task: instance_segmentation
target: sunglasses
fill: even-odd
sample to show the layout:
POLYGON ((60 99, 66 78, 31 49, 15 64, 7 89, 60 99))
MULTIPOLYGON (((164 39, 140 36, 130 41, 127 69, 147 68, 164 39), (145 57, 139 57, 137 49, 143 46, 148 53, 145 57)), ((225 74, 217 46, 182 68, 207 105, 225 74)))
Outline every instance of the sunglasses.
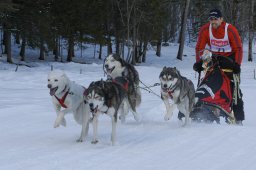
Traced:
POLYGON ((215 21, 219 19, 219 18, 214 17, 210 17, 209 20, 211 21, 215 21))

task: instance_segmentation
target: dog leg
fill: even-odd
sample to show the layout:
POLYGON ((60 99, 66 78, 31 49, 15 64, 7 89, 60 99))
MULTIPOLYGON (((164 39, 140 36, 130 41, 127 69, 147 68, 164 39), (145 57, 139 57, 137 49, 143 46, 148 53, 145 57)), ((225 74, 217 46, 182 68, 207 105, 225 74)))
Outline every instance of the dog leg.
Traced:
POLYGON ((133 112, 134 119, 138 122, 140 122, 142 118, 141 115, 136 112, 136 105, 135 105, 136 101, 135 99, 133 100, 131 100, 133 99, 128 100, 127 105, 129 102, 129 104, 128 108, 130 106, 132 114, 133 112), (134 101, 135 101, 135 102, 132 102, 134 101))
POLYGON ((189 112, 186 112, 185 115, 185 121, 183 125, 181 126, 184 127, 188 124, 189 120, 189 112))
POLYGON ((56 119, 54 124, 54 128, 55 128, 59 127, 64 118, 64 114, 65 115, 63 112, 59 112, 59 113, 56 119))
POLYGON ((79 142, 83 142, 84 138, 88 135, 89 125, 89 115, 87 111, 85 114, 84 112, 83 118, 82 129, 81 133, 80 138, 75 141, 79 142))
POLYGON ((135 122, 140 122, 142 118, 141 114, 139 114, 136 112, 132 110, 133 115, 135 120, 137 121, 135 122))
POLYGON ((97 144, 98 142, 98 133, 97 135, 98 131, 98 128, 97 130, 98 126, 98 113, 99 115, 98 111, 97 114, 96 112, 93 118, 92 125, 93 123, 93 139, 91 143, 93 144, 97 144))
POLYGON ((116 141, 116 127, 117 123, 115 118, 114 117, 114 116, 111 117, 112 121, 112 129, 111 138, 112 146, 114 146, 116 141))
POLYGON ((65 115, 66 114, 70 112, 72 112, 72 110, 70 109, 65 109, 61 111, 60 111, 56 119, 54 124, 54 128, 60 127, 59 126, 63 120, 65 115))
MULTIPOLYGON (((61 106, 58 104, 54 104, 54 108, 56 112, 58 118, 58 115, 61 109, 61 106)), ((63 118, 60 124, 65 127, 66 127, 66 122, 65 118, 63 118)))
POLYGON ((125 102, 123 102, 120 106, 118 112, 120 116, 119 115, 119 119, 120 119, 122 124, 126 123, 125 122, 125 115, 126 117, 125 112, 125 102))
POLYGON ((166 113, 164 117, 165 122, 166 121, 170 120, 171 116, 172 118, 173 112, 173 111, 176 105, 174 104, 170 105, 169 102, 168 98, 164 98, 163 100, 166 107, 166 113))

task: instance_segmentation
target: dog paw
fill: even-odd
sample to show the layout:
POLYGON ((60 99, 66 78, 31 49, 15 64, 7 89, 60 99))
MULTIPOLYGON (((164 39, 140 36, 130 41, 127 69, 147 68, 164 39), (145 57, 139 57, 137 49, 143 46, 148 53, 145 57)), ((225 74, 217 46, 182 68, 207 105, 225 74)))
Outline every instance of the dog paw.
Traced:
POLYGON ((91 141, 91 144, 97 144, 98 142, 98 140, 95 140, 91 141))
POLYGON ((54 124, 54 128, 56 128, 60 126, 62 124, 66 125, 66 121, 64 119, 64 114, 63 113, 59 113, 59 114, 56 119, 54 124))
POLYGON ((60 127, 59 126, 59 124, 55 122, 54 124, 54 128, 60 127))
POLYGON ((83 141, 83 139, 80 138, 75 141, 78 143, 84 142, 83 141))
POLYGON ((169 114, 165 114, 164 119, 166 121, 170 120, 170 116, 171 117, 169 114))
POLYGON ((183 126, 181 127, 186 127, 187 125, 187 123, 185 123, 181 125, 183 126))
POLYGON ((137 122, 141 122, 142 119, 141 115, 137 114, 138 115, 134 116, 134 118, 136 121, 137 122))
POLYGON ((66 127, 66 122, 65 118, 64 118, 61 123, 62 126, 66 127))
POLYGON ((123 116, 119 116, 119 120, 121 120, 121 123, 124 124, 126 122, 125 117, 126 116, 121 115, 123 116))

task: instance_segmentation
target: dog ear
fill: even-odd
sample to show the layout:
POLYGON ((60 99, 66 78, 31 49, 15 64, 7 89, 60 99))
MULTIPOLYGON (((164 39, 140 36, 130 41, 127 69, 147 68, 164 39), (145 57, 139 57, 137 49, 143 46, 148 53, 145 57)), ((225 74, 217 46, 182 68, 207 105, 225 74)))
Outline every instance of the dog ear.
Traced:
POLYGON ((180 73, 176 68, 175 66, 175 71, 178 76, 180 77, 181 75, 180 73))
POLYGON ((163 70, 166 70, 168 68, 165 66, 164 65, 163 70))

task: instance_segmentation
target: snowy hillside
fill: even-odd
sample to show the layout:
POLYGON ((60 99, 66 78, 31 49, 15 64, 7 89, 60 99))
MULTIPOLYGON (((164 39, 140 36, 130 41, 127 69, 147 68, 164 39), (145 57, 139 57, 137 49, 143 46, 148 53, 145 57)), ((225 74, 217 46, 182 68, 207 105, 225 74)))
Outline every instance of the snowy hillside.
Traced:
MULTIPOLYGON (((85 86, 89 85, 91 81, 105 79, 101 64, 87 64, 46 62, 42 63, 38 62, 34 63, 35 67, 29 68, 21 65, 15 73, 16 66, 3 63, 4 58, 0 59, 0 170, 75 170, 79 169, 84 170, 164 170, 168 169, 183 170, 256 170, 256 147, 256 115, 255 111, 256 81, 253 77, 253 71, 256 67, 256 54, 254 54, 254 62, 249 64, 246 60, 246 51, 242 68, 242 79, 241 88, 244 95, 246 121, 243 122, 244 126, 235 126, 227 125, 222 121, 221 125, 213 124, 191 124, 186 127, 181 127, 177 118, 177 109, 170 121, 164 121, 165 106, 159 97, 142 89, 142 103, 138 110, 143 115, 142 123, 136 123, 130 112, 125 125, 118 122, 117 133, 117 146, 111 146, 110 138, 111 128, 111 121, 108 116, 102 115, 99 120, 99 143, 95 145, 91 144, 92 136, 92 128, 89 129, 89 135, 84 143, 76 143, 76 139, 79 137, 81 128, 74 120, 71 114, 66 117, 68 127, 60 127, 54 130, 53 125, 56 117, 47 86, 47 75, 51 68, 64 70, 70 79, 85 86)), ((176 66, 180 71, 182 75, 187 77, 197 84, 197 78, 195 73, 192 69, 195 57, 193 48, 187 47, 183 53, 187 55, 182 62, 175 59, 179 47, 174 45, 162 48, 162 57, 158 58, 154 56, 154 51, 149 51, 149 56, 146 63, 136 66, 142 82, 149 86, 159 82, 158 76, 164 66, 176 66)), ((160 86, 152 88, 156 94, 160 94, 160 86)))

